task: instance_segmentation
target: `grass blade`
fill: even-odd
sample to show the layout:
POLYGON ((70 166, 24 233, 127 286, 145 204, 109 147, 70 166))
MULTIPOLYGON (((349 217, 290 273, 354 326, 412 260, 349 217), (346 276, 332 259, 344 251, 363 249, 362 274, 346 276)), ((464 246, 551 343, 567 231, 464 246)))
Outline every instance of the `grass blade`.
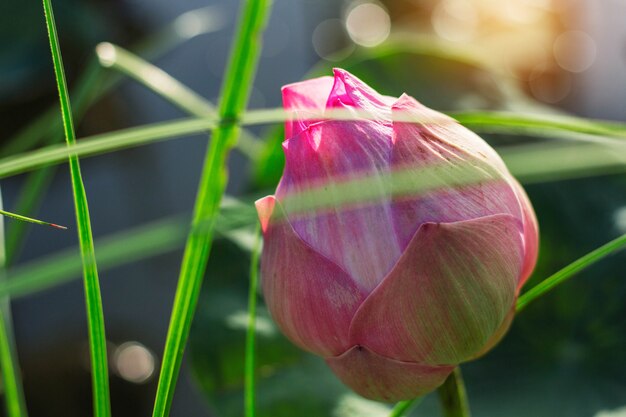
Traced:
MULTIPOLYGON (((217 117, 205 117, 203 118, 190 118, 158 123, 93 136, 82 139, 76 144, 70 147, 53 146, 6 158, 0 160, 0 177, 7 177, 50 164, 59 163, 65 160, 69 155, 88 156, 132 147, 202 132, 217 127, 217 117)), ((519 124, 525 123, 524 133, 516 124, 500 125, 500 121, 480 123, 482 131, 497 130, 501 133, 518 134, 523 133, 538 137, 550 139, 573 139, 573 143, 582 141, 591 142, 599 146, 605 145, 626 147, 626 125, 622 124, 574 119, 580 123, 598 124, 596 131, 608 133, 599 135, 579 131, 583 129, 576 123, 568 124, 560 118, 554 120, 548 128, 543 117, 538 119, 527 116, 519 116, 519 124)), ((288 116, 281 108, 247 111, 239 118, 241 126, 245 126, 283 122, 288 116)), ((329 115, 338 119, 354 119, 355 115, 339 114, 329 115)), ((594 169, 599 172, 599 165, 594 161, 594 169)), ((584 155, 581 155, 581 164, 584 169, 584 155)), ((614 171, 614 162, 609 167, 614 171)), ((479 127, 468 123, 469 127, 479 127)))
MULTIPOLYGON (((45 167, 29 174, 22 186, 16 202, 14 206, 16 212, 25 213, 34 213, 43 200, 45 193, 52 181, 56 172, 56 167, 45 167)), ((26 237, 28 228, 28 224, 24 222, 13 222, 7 230, 6 239, 6 262, 8 266, 12 265, 18 257, 26 237)))
MULTIPOLYGON (((98 265, 101 271, 143 259, 172 251, 181 247, 184 241, 187 224, 182 217, 168 219, 134 228, 99 239, 97 243, 99 248, 97 257, 98 265)), ((25 296, 73 280, 81 275, 82 265, 79 248, 72 248, 19 266, 10 272, 6 281, 0 283, 0 297, 9 295, 14 298, 25 296)))
POLYGON ((1 215, 18 220, 35 224, 48 226, 60 229, 66 230, 67 227, 52 223, 43 221, 17 214, 1 210, 0 209, 0 215, 1 215))
MULTIPOLYGON (((131 49, 140 51, 141 56, 150 59, 163 55, 178 46, 183 42, 201 34, 218 31, 224 26, 222 14, 216 6, 209 6, 183 13, 156 33, 141 41, 131 49)), ((5 156, 24 151, 40 143, 49 143, 63 139, 62 124, 58 118, 58 109, 54 105, 8 140, 1 149, 0 154, 5 156)), ((93 58, 77 82, 77 87, 71 95, 73 106, 74 115, 77 119, 84 114, 91 104, 118 85, 123 78, 117 74, 104 78, 100 65, 93 58)))
POLYGON ((172 400, 185 346, 195 311, 213 237, 213 224, 227 183, 226 162, 229 151, 237 140, 238 128, 234 123, 244 109, 250 92, 260 50, 260 43, 269 6, 266 0, 247 0, 243 6, 243 11, 224 84, 219 108, 220 126, 214 129, 202 173, 194 210, 193 226, 206 222, 208 226, 202 233, 193 232, 188 236, 167 336, 153 413, 153 417, 164 417, 168 415, 172 400))
POLYGON ((256 237, 251 259, 250 270, 250 278, 248 298, 248 324, 246 336, 245 359, 245 387, 244 391, 245 413, 245 417, 255 417, 255 347, 256 325, 256 307, 258 284, 258 277, 259 259, 261 246, 260 225, 257 224, 255 232, 256 237))
POLYGON ((506 133, 516 129, 522 132, 526 129, 548 129, 565 130, 579 133, 603 136, 613 136, 626 138, 626 132, 625 127, 622 123, 593 120, 564 115, 557 115, 525 114, 506 112, 490 111, 492 112, 464 112, 450 113, 450 115, 464 125, 471 129, 486 131, 492 129, 503 128, 506 133))
MULTIPOLYGON (((188 219, 182 216, 161 220, 136 227, 101 238, 96 241, 98 248, 97 259, 99 270, 101 271, 169 252, 180 248, 184 243, 188 228, 188 219)), ((7 296, 18 298, 56 286, 81 276, 82 266, 79 248, 73 248, 29 262, 10 271, 6 280, 0 282, 0 297, 7 296)), ((241 240, 241 236, 252 228, 257 220, 255 211, 251 204, 246 204, 229 197, 223 205, 215 226, 215 231, 221 237, 231 240, 245 250, 253 249, 246 242, 255 240, 253 235, 250 239, 241 240), (231 237, 234 232, 238 238, 231 237)))
MULTIPOLYGON (((219 30, 223 25, 218 8, 209 6, 187 12, 179 16, 157 33, 140 42, 134 47, 141 56, 154 58, 163 54, 174 48, 184 41, 201 34, 219 30), (194 30, 188 30, 191 22, 194 30)), ((1 155, 9 155, 29 149, 41 142, 48 144, 63 140, 62 124, 57 115, 58 109, 53 106, 42 114, 32 123, 12 137, 1 150, 1 155)), ((92 59, 78 81, 75 89, 70 95, 75 119, 79 119, 95 101, 118 84, 122 77, 113 75, 105 78, 98 63, 92 59)), ((51 181, 56 171, 56 167, 46 167, 29 175, 23 187, 14 211, 22 213, 33 213, 40 204, 45 190, 51 181)), ((11 264, 17 257, 24 241, 27 229, 26 223, 17 222, 12 224, 7 233, 6 244, 7 264, 11 264)))
POLYGON ((516 311, 519 312, 525 308, 528 304, 551 290, 556 286, 566 281, 579 272, 608 256, 626 247, 626 234, 621 236, 592 251, 570 264, 544 280, 520 296, 516 305, 516 311))
POLYGON ((405 415, 414 409, 423 399, 423 397, 417 397, 417 398, 410 400, 398 402, 393 408, 390 413, 389 417, 401 417, 405 415))
MULTIPOLYGON (((96 49, 96 53, 102 65, 115 69, 137 81, 174 105, 192 116, 203 117, 216 117, 216 110, 213 104, 164 71, 123 48, 107 42, 99 44, 96 49)), ((262 147, 251 132, 243 129, 238 139, 237 147, 248 159, 256 159, 262 147)))
MULTIPOLYGON (((83 267, 83 271, 91 363, 93 399, 93 412, 96 417, 107 417, 111 416, 104 316, 103 312, 88 206, 86 194, 82 179, 78 157, 70 154, 69 161, 77 224, 83 267)), ((75 136, 68 90, 66 82, 53 12, 50 0, 43 0, 44 10, 54 69, 60 100, 61 112, 65 136, 68 145, 74 144, 76 140, 75 136)))
POLYGON ((0 316, 0 364, 5 400, 6 412, 9 417, 20 417, 27 416, 26 408, 23 393, 22 383, 16 368, 18 364, 11 321, 10 306, 8 298, 1 301, 2 304, 0 316))
MULTIPOLYGON (((19 362, 16 349, 11 310, 10 299, 7 295, 0 296, 0 373, 2 378, 5 401, 6 413, 7 417, 27 417, 27 411, 19 369, 19 362)), ((6 282, 6 265, 4 231, 4 222, 0 219, 0 285, 6 282)), ((0 207, 2 207, 2 199, 0 195, 0 207)))

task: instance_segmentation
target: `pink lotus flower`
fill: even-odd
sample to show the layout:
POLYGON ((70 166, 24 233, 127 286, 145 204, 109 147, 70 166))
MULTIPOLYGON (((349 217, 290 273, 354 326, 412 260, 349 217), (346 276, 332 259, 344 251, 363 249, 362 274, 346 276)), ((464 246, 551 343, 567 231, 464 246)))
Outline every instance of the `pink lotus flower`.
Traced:
POLYGON ((295 116, 286 123, 286 165, 275 195, 258 200, 257 206, 264 233, 264 248, 261 263, 262 289, 272 317, 287 337, 298 346, 324 358, 336 375, 356 392, 368 398, 391 401, 413 398, 437 388, 458 364, 483 354, 498 342, 510 325, 518 292, 535 265, 538 245, 537 226, 533 210, 522 188, 509 173, 499 156, 480 138, 448 117, 425 107, 406 94, 397 99, 379 94, 353 75, 337 68, 333 77, 323 77, 283 87, 284 108, 295 116), (321 114, 331 108, 355 113, 356 121, 310 120, 309 113, 321 114))

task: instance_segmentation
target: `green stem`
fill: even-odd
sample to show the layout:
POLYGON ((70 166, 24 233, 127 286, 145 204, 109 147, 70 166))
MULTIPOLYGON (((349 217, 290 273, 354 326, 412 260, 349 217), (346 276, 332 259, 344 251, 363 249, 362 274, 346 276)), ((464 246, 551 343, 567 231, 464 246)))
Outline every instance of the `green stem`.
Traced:
POLYGON ((531 302, 549 291, 558 285, 572 277, 577 273, 599 261, 607 256, 616 252, 626 247, 626 234, 623 235, 588 253, 544 280, 520 296, 516 305, 516 310, 518 313, 526 307, 531 302))
POLYGON ((460 368, 456 367, 453 372, 449 375, 444 384, 439 387, 437 391, 444 417, 469 417, 471 416, 466 392, 460 368))
POLYGON ((187 239, 163 356, 163 360, 153 412, 153 417, 166 417, 169 412, 182 359, 191 324, 195 311, 213 237, 213 228, 227 181, 226 160, 229 152, 236 140, 239 130, 235 123, 244 109, 250 92, 259 54, 262 35, 269 6, 266 0, 246 0, 236 40, 230 57, 230 61, 224 84, 218 113, 221 122, 213 131, 201 178, 195 205, 191 231, 187 239))
POLYGON ((392 410, 389 417, 401 417, 408 413, 416 407, 423 399, 423 397, 418 397, 411 400, 403 401, 397 403, 392 410))
MULTIPOLYGON (((5 401, 6 413, 8 417, 27 417, 27 411, 19 368, 19 360, 17 355, 11 310, 10 299, 8 296, 0 296, 0 371, 2 379, 5 401)), ((0 218, 0 284, 7 282, 6 271, 5 242, 4 223, 0 218)), ((0 207, 2 207, 2 199, 0 196, 0 207)))
MULTIPOLYGON (((69 162, 81 255, 83 263, 83 271, 92 374, 93 404, 93 412, 96 417, 107 417, 111 416, 105 329, 103 312, 89 212, 86 194, 82 179, 78 157, 70 153, 69 162)), ((71 106, 66 82, 53 12, 50 0, 43 0, 43 4, 54 69, 60 100, 61 111, 65 136, 68 146, 75 144, 76 140, 72 118, 71 106)))
POLYGON ((261 237, 259 224, 255 231, 255 241, 251 261, 249 274, 250 278, 248 298, 248 324, 246 337, 245 360, 245 390, 244 394, 245 400, 245 417, 255 417, 255 347, 256 325, 256 306, 258 282, 258 273, 261 237))
POLYGON ((12 334, 12 327, 10 321, 11 314, 6 314, 9 309, 9 300, 7 299, 2 302, 6 306, 0 314, 0 363, 7 415, 11 417, 22 417, 27 415, 23 394, 21 380, 19 376, 19 371, 15 368, 18 363, 15 353, 14 341, 10 334, 12 334))

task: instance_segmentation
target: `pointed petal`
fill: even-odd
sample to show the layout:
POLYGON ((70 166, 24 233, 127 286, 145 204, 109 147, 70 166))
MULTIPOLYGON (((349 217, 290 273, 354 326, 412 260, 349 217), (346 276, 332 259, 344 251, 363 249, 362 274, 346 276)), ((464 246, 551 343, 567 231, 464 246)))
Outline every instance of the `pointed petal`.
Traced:
POLYGON ((286 85, 282 87, 283 106, 286 111, 290 112, 294 112, 294 117, 290 120, 286 121, 286 139, 298 134, 314 121, 303 117, 302 115, 308 115, 316 112, 321 113, 325 108, 334 81, 332 77, 327 76, 300 82, 286 85), (297 117, 299 113, 301 117, 297 117))
POLYGON ((264 248, 261 260, 262 289, 268 307, 272 316, 285 335, 293 342, 305 350, 324 356, 331 356, 346 351, 349 325, 354 313, 364 298, 364 294, 341 268, 319 254, 298 237, 287 220, 279 202, 275 204, 274 214, 264 234, 264 248))
POLYGON ((255 204, 261 225, 262 231, 266 232, 268 226, 274 210, 275 202, 275 197, 272 195, 270 195, 257 200, 255 204))
POLYGON ((286 165, 283 176, 276 192, 277 199, 283 204, 291 223, 299 236, 317 251, 343 268, 364 289, 371 290, 382 280, 401 255, 393 230, 387 177, 389 156, 391 145, 391 131, 389 127, 370 121, 353 122, 325 122, 310 126, 308 130, 285 142, 286 165), (302 206, 309 206, 307 210, 301 210, 302 206), (367 199, 361 198, 367 192, 367 199))
POLYGON ((327 102, 327 108, 335 108, 339 107, 363 110, 374 116, 374 120, 383 121, 390 121, 391 111, 391 105, 397 100, 392 97, 381 95, 362 81, 352 74, 340 68, 333 69, 334 77, 334 83, 327 102))
POLYGON ((391 402, 412 399, 430 392, 441 385, 454 368, 453 366, 434 366, 393 360, 379 355, 363 346, 355 346, 340 356, 325 359, 333 371, 342 381, 360 395, 370 399, 391 402))
POLYGON ((421 224, 428 222, 452 222, 478 218, 490 215, 508 213, 519 219, 522 217, 520 203, 514 187, 513 180, 500 158, 484 141, 449 117, 425 107, 409 96, 403 95, 393 106, 394 112, 402 112, 424 123, 393 122, 394 144, 391 159, 391 165, 394 172, 415 173, 415 187, 394 195, 393 213, 395 229, 401 248, 406 247, 421 224))
POLYGON ((364 345, 376 352, 399 360, 438 364, 457 364, 468 359, 482 348, 497 330, 514 302, 517 281, 521 272, 523 257, 523 243, 517 219, 509 215, 495 215, 473 220, 453 223, 423 224, 391 272, 366 300, 356 313, 350 331, 352 344, 364 345))

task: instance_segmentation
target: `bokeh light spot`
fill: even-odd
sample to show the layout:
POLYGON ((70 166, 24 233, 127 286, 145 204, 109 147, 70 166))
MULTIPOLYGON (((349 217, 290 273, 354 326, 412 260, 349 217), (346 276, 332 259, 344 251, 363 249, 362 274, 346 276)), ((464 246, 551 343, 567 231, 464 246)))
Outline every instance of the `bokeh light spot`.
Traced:
POLYGON ((348 57, 354 49, 354 45, 348 41, 342 20, 333 18, 322 21, 315 29, 312 36, 312 41, 315 52, 322 58, 329 61, 340 61, 348 57))
POLYGON ((552 70, 546 70, 544 66, 540 65, 531 72, 528 79, 528 83, 531 94, 536 98, 544 103, 553 104, 562 100, 568 96, 572 89, 572 78, 570 74, 566 73, 560 73, 552 70))
POLYGON ((576 73, 582 72, 588 69, 593 63, 596 57, 597 48, 594 40, 587 33, 580 31, 567 31, 558 36, 553 46, 553 52, 556 60, 560 67, 568 71, 576 73))
POLYGON ((626 206, 619 208, 615 211, 614 215, 614 219, 616 227, 620 233, 626 233, 626 206))
POLYGON ((434 10, 431 19, 434 30, 441 37, 451 41, 459 42, 463 42, 471 40, 475 34, 478 23, 478 13, 474 5, 465 0, 445 0, 440 2, 434 10))
POLYGON ((391 27, 391 23, 389 15, 385 9, 376 3, 357 3, 357 5, 351 8, 346 19, 346 29, 350 37, 356 44, 367 47, 372 47, 381 43, 386 40, 390 33, 391 27))
POLYGON ((114 357, 114 363, 119 376, 128 381, 135 383, 143 383, 147 381, 153 376, 155 368, 155 359, 153 354, 144 346, 137 342, 126 342, 121 345, 115 350, 114 357))

